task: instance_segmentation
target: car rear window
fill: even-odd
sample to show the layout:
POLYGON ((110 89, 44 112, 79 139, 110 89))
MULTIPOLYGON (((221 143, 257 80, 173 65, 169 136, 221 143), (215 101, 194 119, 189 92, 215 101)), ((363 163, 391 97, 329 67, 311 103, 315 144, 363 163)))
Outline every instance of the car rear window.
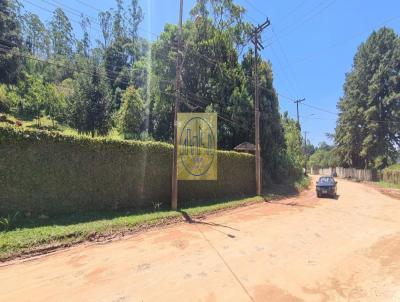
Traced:
POLYGON ((322 177, 319 179, 319 183, 332 183, 334 182, 333 178, 329 177, 322 177))

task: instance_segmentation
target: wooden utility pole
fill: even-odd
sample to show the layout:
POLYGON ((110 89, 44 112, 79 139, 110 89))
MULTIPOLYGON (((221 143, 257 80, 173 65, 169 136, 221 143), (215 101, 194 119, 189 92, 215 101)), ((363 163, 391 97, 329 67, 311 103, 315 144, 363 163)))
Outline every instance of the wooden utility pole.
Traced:
POLYGON ((264 48, 260 40, 260 35, 263 30, 271 24, 268 18, 265 22, 255 28, 254 29, 252 35, 252 41, 254 45, 255 51, 254 69, 255 83, 255 161, 256 183, 256 195, 261 195, 261 168, 260 145, 260 123, 259 98, 258 75, 258 51, 264 48))
POLYGON ((299 99, 293 102, 296 103, 297 111, 297 124, 299 128, 300 129, 301 129, 300 125, 299 112, 299 103, 303 103, 301 102, 305 101, 304 97, 303 99, 299 99))
POLYGON ((178 156, 178 144, 177 121, 177 114, 179 110, 180 98, 181 73, 181 55, 182 33, 182 24, 183 4, 183 0, 180 0, 179 26, 178 37, 177 53, 176 72, 176 94, 174 108, 174 135, 173 139, 174 143, 173 157, 172 176, 171 204, 171 210, 177 210, 178 192, 177 168, 178 156))

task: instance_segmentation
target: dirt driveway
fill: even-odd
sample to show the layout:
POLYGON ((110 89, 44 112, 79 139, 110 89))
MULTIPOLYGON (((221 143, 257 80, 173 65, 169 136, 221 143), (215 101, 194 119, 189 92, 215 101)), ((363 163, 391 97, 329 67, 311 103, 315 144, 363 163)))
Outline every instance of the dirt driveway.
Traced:
POLYGON ((300 197, 279 201, 279 204, 264 203, 234 210, 196 222, 179 224, 159 230, 154 230, 111 243, 76 247, 32 260, 0 267, 0 301, 216 301, 400 301, 400 201, 383 195, 374 189, 365 185, 339 179, 338 190, 339 200, 316 199, 313 191, 304 192, 300 197))

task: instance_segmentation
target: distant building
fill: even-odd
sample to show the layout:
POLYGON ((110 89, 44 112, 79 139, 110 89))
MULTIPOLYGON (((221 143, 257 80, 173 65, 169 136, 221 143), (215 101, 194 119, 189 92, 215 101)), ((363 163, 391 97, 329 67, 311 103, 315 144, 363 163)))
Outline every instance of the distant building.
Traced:
POLYGON ((244 142, 238 145, 239 146, 234 147, 234 150, 238 152, 243 152, 253 154, 255 153, 255 145, 251 143, 247 142, 244 142))

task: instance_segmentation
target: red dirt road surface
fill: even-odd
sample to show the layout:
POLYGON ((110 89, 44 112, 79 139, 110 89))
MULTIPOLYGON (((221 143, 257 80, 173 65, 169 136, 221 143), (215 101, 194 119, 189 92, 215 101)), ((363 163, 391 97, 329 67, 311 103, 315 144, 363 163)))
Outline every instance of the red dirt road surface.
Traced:
POLYGON ((377 301, 400 302, 400 201, 384 195, 365 185, 339 179, 338 188, 339 199, 316 199, 314 190, 307 191, 300 196, 273 203, 262 203, 230 211, 201 220, 176 225, 146 232, 111 243, 79 246, 27 261, 3 265, 0 269, 0 301, 209 301, 377 301))

